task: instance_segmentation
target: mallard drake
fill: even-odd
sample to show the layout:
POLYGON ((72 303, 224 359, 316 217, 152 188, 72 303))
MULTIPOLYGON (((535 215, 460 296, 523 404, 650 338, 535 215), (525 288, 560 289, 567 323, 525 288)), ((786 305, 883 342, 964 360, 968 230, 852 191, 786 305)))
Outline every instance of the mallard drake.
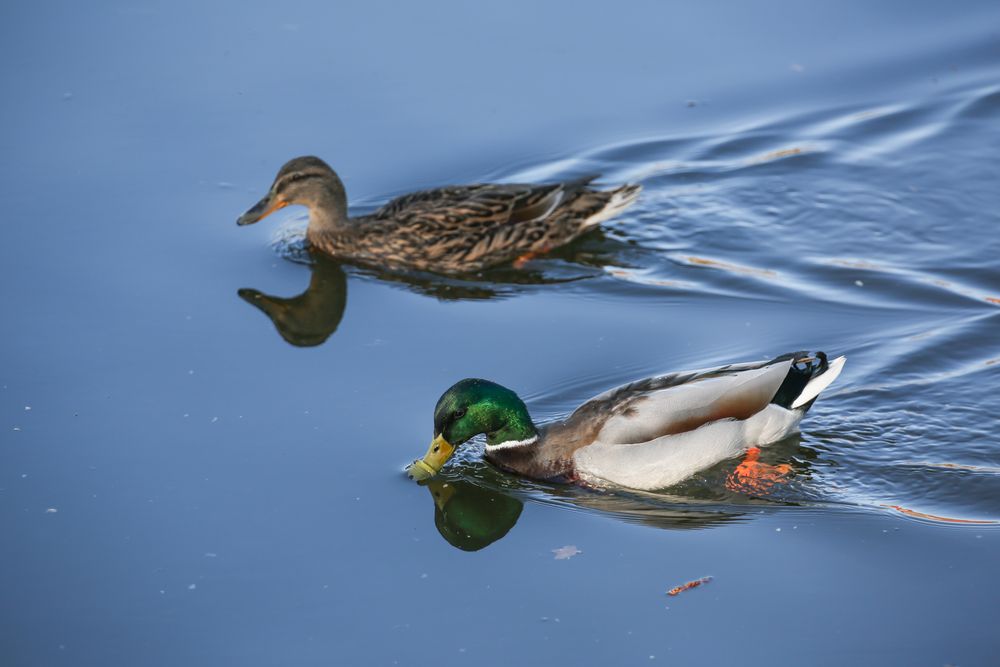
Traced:
POLYGON ((345 188, 335 171, 319 158, 310 156, 293 158, 280 169, 267 195, 236 220, 240 226, 255 223, 274 211, 296 203, 309 209, 308 239, 312 246, 331 256, 367 265, 396 269, 412 269, 451 274, 475 272, 499 264, 526 259, 568 243, 605 220, 614 217, 635 201, 642 186, 631 184, 602 192, 588 187, 591 178, 571 182, 541 185, 527 184, 483 184, 443 187, 404 195, 393 200, 370 215, 349 218, 345 188))
POLYGON ((676 484, 697 472, 755 447, 777 442, 796 432, 803 416, 819 395, 840 373, 847 358, 841 357, 828 362, 826 354, 798 352, 780 356, 770 361, 729 365, 714 369, 673 373, 639 380, 608 391, 584 403, 565 420, 536 427, 523 402, 512 390, 482 379, 464 379, 443 393, 434 411, 434 438, 424 458, 410 465, 408 475, 422 481, 436 474, 459 446, 478 434, 486 434, 485 457, 497 467, 531 478, 582 482, 594 486, 618 486, 642 490, 662 489, 676 484))

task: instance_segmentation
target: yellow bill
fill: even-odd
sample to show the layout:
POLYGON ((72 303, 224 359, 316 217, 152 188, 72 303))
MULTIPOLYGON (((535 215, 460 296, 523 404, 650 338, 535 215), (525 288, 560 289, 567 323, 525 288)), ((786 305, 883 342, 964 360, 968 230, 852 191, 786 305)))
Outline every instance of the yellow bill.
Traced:
POLYGON ((415 460, 407 469, 407 474, 416 481, 424 481, 436 475, 455 451, 454 447, 444 439, 442 435, 437 435, 431 443, 427 452, 423 459, 415 460))

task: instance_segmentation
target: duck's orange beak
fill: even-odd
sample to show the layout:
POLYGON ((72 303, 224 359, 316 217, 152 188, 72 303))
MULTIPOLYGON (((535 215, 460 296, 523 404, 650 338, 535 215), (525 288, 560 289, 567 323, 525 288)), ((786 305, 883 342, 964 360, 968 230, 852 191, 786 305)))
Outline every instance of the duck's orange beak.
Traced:
POLYGON ((248 210, 238 218, 237 224, 241 226, 252 224, 257 222, 266 217, 275 211, 288 206, 289 202, 278 198, 269 193, 269 194, 248 210))

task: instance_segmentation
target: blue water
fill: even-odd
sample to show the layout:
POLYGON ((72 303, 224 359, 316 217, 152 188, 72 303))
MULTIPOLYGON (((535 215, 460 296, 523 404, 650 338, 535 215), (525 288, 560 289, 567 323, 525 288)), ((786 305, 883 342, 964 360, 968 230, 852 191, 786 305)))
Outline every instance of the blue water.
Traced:
POLYGON ((997 555, 1000 544, 1000 233, 1000 10, 995 3, 796 3, 584 5, 516 2, 488 7, 451 3, 124 4, 11 6, 3 10, 0 189, 6 214, 0 256, 0 592, 0 665, 504 665, 508 664, 991 665, 1000 651, 997 555), (734 459, 661 494, 601 493, 518 480, 491 469, 473 444, 429 487, 416 486, 400 472, 428 444, 434 402, 461 377, 488 377, 519 391, 538 420, 558 418, 603 389, 650 373, 768 357, 803 347, 849 356, 846 371, 803 422, 803 434, 764 451, 765 461, 791 465, 792 479, 759 496, 726 488, 734 459), (466 280, 388 275, 326 261, 307 265, 296 251, 303 211, 291 208, 252 228, 236 228, 235 217, 260 197, 285 159, 309 152, 336 167, 358 212, 417 187, 490 180, 545 181, 600 172, 602 183, 643 182, 643 198, 619 220, 520 271, 500 270, 466 280), (705 575, 713 581, 672 598, 665 591, 705 575))

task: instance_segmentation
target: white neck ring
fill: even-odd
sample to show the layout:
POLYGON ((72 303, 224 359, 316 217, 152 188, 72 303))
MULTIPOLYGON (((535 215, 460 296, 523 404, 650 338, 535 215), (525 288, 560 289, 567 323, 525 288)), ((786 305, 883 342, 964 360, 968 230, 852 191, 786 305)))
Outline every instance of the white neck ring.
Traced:
POLYGON ((511 440, 491 445, 487 443, 486 448, 486 452, 494 452, 500 450, 504 450, 513 449, 530 446, 536 443, 538 439, 538 435, 536 435, 526 439, 517 441, 511 440))

